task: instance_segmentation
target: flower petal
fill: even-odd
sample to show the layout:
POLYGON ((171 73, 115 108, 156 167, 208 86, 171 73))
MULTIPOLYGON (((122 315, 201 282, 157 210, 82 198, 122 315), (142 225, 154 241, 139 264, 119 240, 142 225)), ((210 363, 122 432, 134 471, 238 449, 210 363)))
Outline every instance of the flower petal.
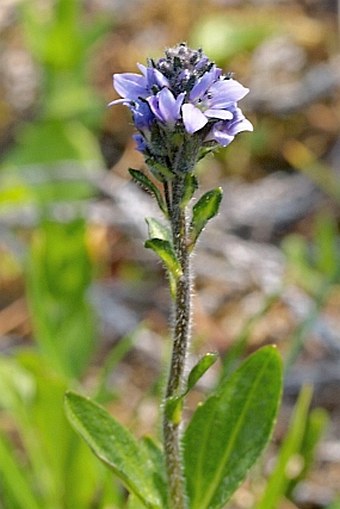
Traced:
POLYGON ((215 67, 217 66, 213 66, 211 70, 207 72, 200 78, 199 78, 197 82, 192 89, 189 96, 190 101, 195 102, 199 99, 202 98, 209 88, 218 77, 218 72, 221 70, 215 67))
POLYGON ((210 131, 206 137, 204 141, 215 141, 223 147, 227 146, 233 141, 234 137, 234 136, 229 134, 228 132, 221 129, 222 125, 221 127, 222 122, 218 122, 220 123, 215 124, 210 131))
POLYGON ((204 111, 204 114, 209 118, 217 118, 223 120, 229 120, 233 119, 234 116, 232 112, 228 110, 224 109, 217 109, 211 108, 213 109, 208 109, 204 111))
POLYGON ((158 106, 160 114, 164 122, 169 123, 173 123, 180 118, 180 108, 182 104, 184 96, 183 92, 176 100, 172 92, 167 88, 163 88, 157 95, 159 101, 158 106))
POLYGON ((136 128, 140 130, 144 130, 145 128, 149 128, 151 124, 154 120, 154 116, 151 111, 149 105, 144 101, 134 101, 129 107, 133 114, 133 118, 136 128))
POLYGON ((235 120, 229 121, 221 121, 216 123, 212 128, 205 139, 205 141, 210 141, 214 140, 222 146, 225 147, 231 143, 236 135, 241 132, 246 131, 253 131, 253 126, 250 121, 243 116, 243 114, 238 107, 235 114, 235 120))
POLYGON ((146 70, 147 87, 150 89, 155 86, 159 87, 160 88, 167 87, 169 86, 169 82, 167 78, 158 70, 152 67, 147 67, 146 70))
POLYGON ((152 112, 159 120, 163 120, 163 118, 161 116, 159 109, 159 101, 157 96, 153 95, 154 96, 151 96, 146 99, 152 112))
POLYGON ((147 67, 145 65, 138 63, 137 62, 137 66, 144 76, 145 78, 147 75, 147 67))
POLYGON ((250 90, 246 88, 237 81, 232 79, 227 80, 220 80, 212 84, 208 91, 209 95, 211 95, 211 98, 209 98, 209 107, 222 109, 226 107, 232 103, 235 103, 243 98, 250 90))
POLYGON ((138 97, 145 97, 148 93, 146 86, 146 79, 142 76, 138 74, 134 73, 122 73, 120 74, 114 74, 113 79, 113 85, 115 89, 120 96, 124 98, 133 99, 138 99, 138 97))
POLYGON ((246 131, 251 131, 251 133, 254 129, 252 124, 248 119, 244 118, 244 119, 234 122, 232 122, 232 124, 229 129, 229 133, 233 135, 235 135, 241 132, 246 131))
POLYGON ((146 141, 142 135, 138 133, 139 134, 135 134, 132 136, 136 143, 136 150, 142 153, 143 153, 146 151, 147 147, 146 141))
POLYGON ((188 133, 192 134, 202 128, 207 124, 208 120, 202 112, 192 104, 187 103, 182 106, 182 113, 183 121, 185 128, 188 133))

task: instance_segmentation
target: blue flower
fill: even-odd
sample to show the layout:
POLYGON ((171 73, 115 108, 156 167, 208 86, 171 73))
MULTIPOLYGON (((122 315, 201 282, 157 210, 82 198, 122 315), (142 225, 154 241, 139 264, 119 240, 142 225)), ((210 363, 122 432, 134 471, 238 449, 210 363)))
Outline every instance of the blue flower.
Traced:
POLYGON ((231 143, 236 135, 243 131, 253 131, 253 127, 250 121, 245 118, 240 108, 235 106, 230 109, 233 116, 230 120, 224 120, 214 123, 210 131, 206 137, 204 141, 214 141, 223 147, 225 147, 231 143))
POLYGON ((135 140, 136 144, 136 149, 141 152, 144 153, 145 153, 148 147, 144 137, 140 134, 139 133, 133 135, 133 139, 135 140))
POLYGON ((137 149, 144 153, 147 146, 149 153, 156 146, 155 153, 159 154, 159 147, 164 143, 164 133, 168 132, 170 137, 174 131, 185 133, 187 141, 191 136, 200 140, 201 145, 206 143, 227 146, 239 132, 253 130, 252 124, 244 116, 237 104, 250 90, 228 75, 223 75, 222 70, 207 58, 201 50, 192 50, 183 43, 166 51, 165 56, 156 61, 150 60, 147 66, 138 63, 138 67, 142 74, 130 73, 114 74, 113 83, 115 89, 122 98, 111 101, 110 105, 123 104, 130 108, 135 126, 139 132, 137 139, 137 149))
POLYGON ((175 98, 173 94, 169 89, 165 87, 159 92, 155 95, 151 96, 147 99, 150 109, 157 119, 171 127, 175 122, 179 120, 181 116, 181 106, 183 102, 185 95, 183 92, 175 98))
MULTIPOLYGON (((234 118, 236 103, 241 99, 250 91, 235 80, 230 78, 225 80, 221 73, 221 69, 214 66, 212 70, 203 75, 194 86, 189 95, 189 102, 183 105, 182 109, 183 117, 183 121, 186 131, 192 134, 201 129, 207 124, 209 120, 220 121, 230 121, 234 118)), ((251 125, 249 121, 248 128, 251 125)))

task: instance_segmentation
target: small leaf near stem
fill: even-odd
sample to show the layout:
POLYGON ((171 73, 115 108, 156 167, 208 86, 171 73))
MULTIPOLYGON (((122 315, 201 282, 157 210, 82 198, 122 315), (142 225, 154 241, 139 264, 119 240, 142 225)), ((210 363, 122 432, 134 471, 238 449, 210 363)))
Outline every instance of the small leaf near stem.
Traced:
POLYGON ((218 356, 217 353, 210 352, 204 355, 192 369, 189 374, 184 392, 178 396, 176 396, 167 399, 166 404, 165 410, 169 419, 175 424, 179 424, 181 420, 182 414, 182 410, 185 397, 198 381, 206 372, 217 360, 218 356))
POLYGON ((197 179, 195 175, 191 173, 188 173, 185 178, 184 189, 183 197, 181 203, 181 207, 183 208, 187 206, 193 196, 195 192, 198 188, 198 183, 197 179))
POLYGON ((157 238, 167 241, 171 243, 172 242, 170 229, 166 226, 164 226, 161 222, 156 219, 151 217, 150 217, 145 218, 145 219, 148 226, 148 230, 149 236, 150 239, 157 238))
POLYGON ((143 189, 150 193, 155 197, 159 207, 166 217, 168 216, 167 206, 158 187, 143 173, 140 171, 135 169, 129 168, 129 172, 132 177, 137 184, 143 189))
POLYGON ((161 259, 168 270, 173 276, 176 280, 181 277, 182 271, 180 263, 172 246, 170 242, 166 240, 158 238, 153 238, 145 241, 145 247, 153 250, 161 259))
POLYGON ((218 354, 214 352, 209 352, 204 355, 197 363, 192 369, 189 374, 187 384, 186 394, 195 386, 198 381, 206 372, 218 359, 218 354))
POLYGON ((216 188, 204 194, 193 207, 193 212, 192 219, 190 227, 190 248, 193 249, 200 234, 206 225, 208 221, 217 215, 222 198, 223 193, 221 188, 216 188))

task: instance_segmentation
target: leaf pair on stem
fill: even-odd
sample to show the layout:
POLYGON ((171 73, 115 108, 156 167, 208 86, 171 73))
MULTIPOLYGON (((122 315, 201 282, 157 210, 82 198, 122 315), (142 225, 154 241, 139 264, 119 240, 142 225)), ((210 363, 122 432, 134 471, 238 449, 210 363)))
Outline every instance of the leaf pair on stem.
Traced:
MULTIPOLYGON (((222 509, 232 494, 244 479, 250 467, 254 464, 270 438, 276 416, 281 392, 282 378, 281 359, 275 347, 268 346, 261 349, 251 356, 197 408, 182 437, 186 492, 189 509, 222 509)), ((65 401, 68 418, 73 426, 88 444, 99 459, 112 469, 143 507, 150 509, 169 509, 163 452, 160 447, 150 439, 143 439, 138 442, 132 434, 115 420, 108 412, 91 400, 73 392, 68 392, 65 401)), ((191 389, 215 358, 208 355, 203 358, 190 373, 187 384, 187 390, 191 389)))

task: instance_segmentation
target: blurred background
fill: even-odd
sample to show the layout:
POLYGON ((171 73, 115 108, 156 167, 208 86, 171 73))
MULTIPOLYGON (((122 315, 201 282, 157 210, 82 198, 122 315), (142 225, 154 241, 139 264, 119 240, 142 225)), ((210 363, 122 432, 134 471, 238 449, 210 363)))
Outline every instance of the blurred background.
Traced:
POLYGON ((0 509, 117 509, 125 507, 126 494, 77 438, 64 417, 63 393, 69 387, 80 389, 105 404, 116 417, 139 435, 159 429, 158 405, 170 345, 168 335, 170 301, 162 268, 153 255, 142 247, 146 234, 145 216, 158 214, 150 197, 129 182, 128 167, 143 168, 142 156, 134 149, 132 123, 126 107, 105 107, 116 95, 112 87, 112 73, 136 71, 136 63, 160 56, 166 47, 184 41, 196 48, 201 46, 209 57, 252 91, 240 105, 254 125, 254 133, 240 134, 231 146, 200 162, 198 170, 203 190, 222 184, 224 197, 221 213, 202 236, 194 260, 196 283, 192 353, 190 362, 206 351, 219 351, 222 362, 205 376, 188 401, 188 414, 220 377, 227 376, 245 355, 265 344, 275 343, 283 354, 286 374, 284 398, 272 445, 245 485, 238 490, 229 506, 233 509, 340 509, 340 140, 340 57, 339 52, 340 6, 333 0, 0 0, 0 509))

